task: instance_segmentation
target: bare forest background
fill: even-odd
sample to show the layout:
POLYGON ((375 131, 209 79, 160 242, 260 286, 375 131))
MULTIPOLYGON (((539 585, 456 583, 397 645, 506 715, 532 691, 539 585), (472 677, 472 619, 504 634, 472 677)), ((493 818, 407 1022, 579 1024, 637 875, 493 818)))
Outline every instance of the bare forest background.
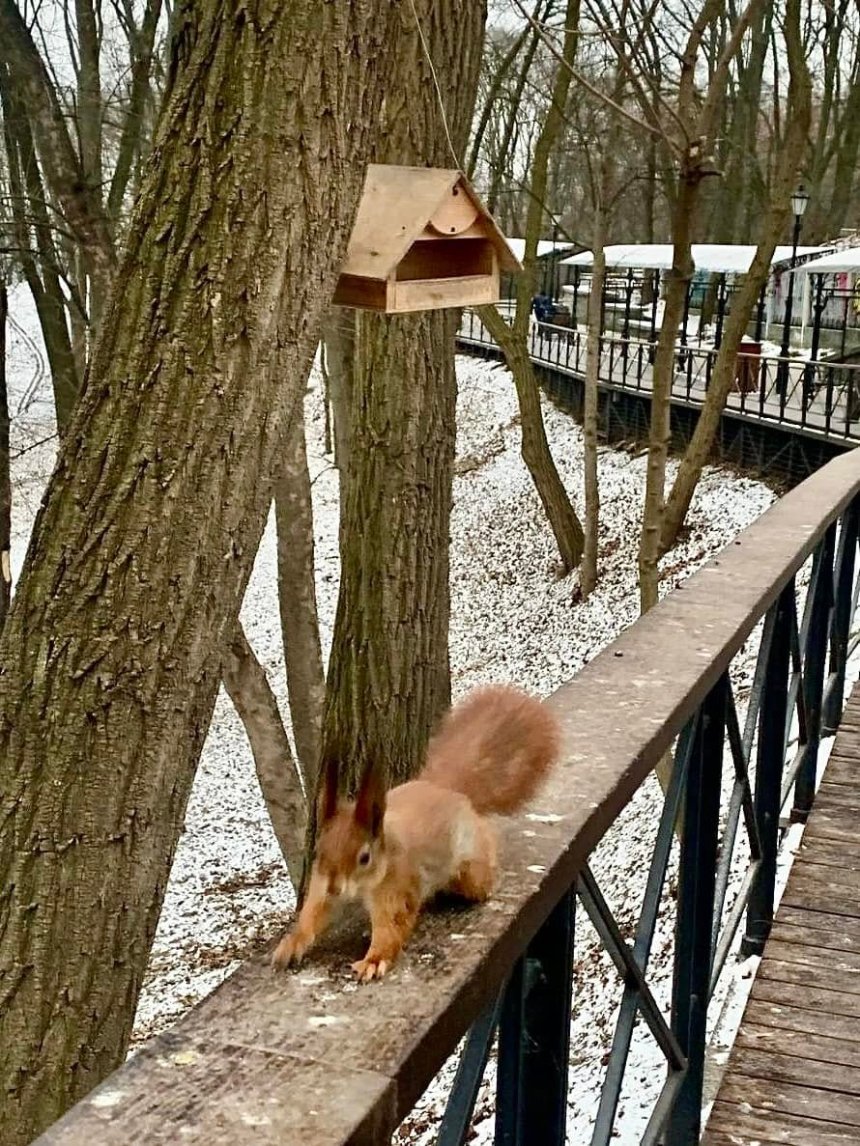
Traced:
POLYGON ((0 1116, 3 1143, 27 1142, 122 1060, 200 748, 222 682, 243 722, 290 879, 298 889, 314 829, 313 798, 321 766, 338 765, 345 790, 369 767, 396 781, 415 772, 434 721, 450 700, 448 546, 455 422, 454 315, 446 312, 393 319, 338 310, 330 304, 368 161, 463 167, 507 235, 527 240, 512 321, 482 310, 515 375, 523 452, 558 548, 559 574, 577 569, 583 596, 599 578, 594 365, 586 401, 586 510, 580 515, 554 470, 526 345, 539 239, 567 240, 597 252, 608 242, 672 242, 675 255, 655 361, 653 409, 639 564, 642 610, 657 602, 659 562, 677 541, 734 375, 734 357, 777 243, 790 237, 790 194, 801 177, 810 195, 804 240, 816 244, 858 225, 857 155, 860 144, 860 15, 854 3, 619 0, 459 0, 308 5, 227 0, 0 0, 0 337, 5 333, 7 288, 26 283, 37 310, 53 386, 58 459, 13 596, 9 561, 15 453, 32 445, 16 435, 0 366, 0 1084, 11 1097, 0 1116), (691 268, 691 242, 751 242, 758 252, 727 327, 704 414, 671 489, 666 480, 671 359, 691 268), (308 372, 320 345, 328 388, 332 454, 341 479, 340 592, 330 663, 323 665, 315 606, 312 514, 301 405, 308 372), (290 707, 289 731, 237 615, 270 508, 277 516, 280 614, 290 707))

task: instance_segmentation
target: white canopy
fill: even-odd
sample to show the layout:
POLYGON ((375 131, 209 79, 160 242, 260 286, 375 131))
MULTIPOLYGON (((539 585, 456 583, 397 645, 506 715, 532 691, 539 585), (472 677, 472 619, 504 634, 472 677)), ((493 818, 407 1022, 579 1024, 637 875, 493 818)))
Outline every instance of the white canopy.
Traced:
POLYGON ((811 261, 798 268, 798 273, 827 274, 849 272, 860 273, 860 246, 840 250, 811 261))
MULTIPOLYGON (((693 244, 691 250, 694 266, 697 271, 712 273, 747 273, 757 250, 754 245, 707 244, 693 244)), ((646 269, 667 270, 671 268, 673 260, 673 244, 621 244, 606 246, 605 251, 607 266, 616 269, 646 269)), ((593 261, 593 252, 586 251, 562 260, 562 265, 589 267, 593 261)), ((785 245, 776 247, 771 265, 790 260, 792 253, 792 247, 785 245)), ((797 248, 797 256, 818 254, 830 248, 810 246, 797 248)))
MULTIPOLYGON (((537 247, 537 258, 543 257, 556 251, 566 251, 571 249, 575 244, 567 242, 539 241, 537 247)), ((525 240, 521 238, 512 238, 506 237, 507 244, 519 262, 524 258, 525 240)))

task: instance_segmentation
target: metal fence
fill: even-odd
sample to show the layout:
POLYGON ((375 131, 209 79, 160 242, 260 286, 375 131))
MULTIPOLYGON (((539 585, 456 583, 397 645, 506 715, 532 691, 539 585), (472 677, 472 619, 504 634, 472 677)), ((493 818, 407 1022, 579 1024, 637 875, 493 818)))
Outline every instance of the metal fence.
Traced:
MULTIPOLYGON (((730 395, 725 409, 731 414, 785 426, 806 435, 860 442, 860 365, 840 364, 744 353, 739 355, 735 390, 730 395)), ((603 334, 600 339, 599 382, 607 387, 650 394, 656 342, 603 334)), ((536 322, 529 331, 530 355, 535 363, 581 379, 586 372, 587 336, 582 330, 536 322)), ((677 344, 672 399, 692 405, 702 405, 709 389, 718 351, 681 341, 677 344)), ((463 344, 495 349, 495 342, 475 313, 467 310, 463 316, 458 337, 463 344)))
MULTIPOLYGON (((804 821, 813 803, 820 738, 835 731, 842 710, 849 636, 860 585, 854 576, 858 539, 858 502, 853 481, 847 489, 839 483, 840 503, 825 505, 812 537, 791 556, 776 583, 769 583, 758 608, 742 622, 744 632, 763 619, 753 684, 742 716, 724 657, 702 668, 717 677, 700 701, 694 693, 671 721, 681 727, 650 866, 643 905, 632 943, 625 940, 588 864, 554 906, 510 976, 503 992, 470 1031, 437 1145, 455 1146, 466 1141, 475 1100, 496 1029, 498 1033, 496 1143, 512 1146, 534 1143, 563 1146, 567 1113, 573 934, 577 903, 585 910, 625 984, 590 1146, 611 1146, 634 1025, 641 1016, 666 1058, 666 1080, 641 1139, 642 1145, 688 1146, 700 1138, 708 1007, 741 927, 745 925, 742 953, 760 955, 772 924, 782 813, 790 807, 790 819, 804 821), (648 985, 649 955, 676 830, 680 824, 681 843, 671 1012, 665 1015, 648 985), (746 833, 750 860, 736 895, 727 902, 730 869, 741 831, 746 833), (795 578, 814 544, 810 576, 801 589, 795 578), (721 816, 721 784, 724 767, 730 771, 730 796, 721 816)), ((737 571, 755 578, 756 546, 768 538, 765 526, 750 545, 744 535, 734 544, 747 549, 737 571)), ((671 642, 686 636, 676 630, 654 654, 671 658, 671 642)))

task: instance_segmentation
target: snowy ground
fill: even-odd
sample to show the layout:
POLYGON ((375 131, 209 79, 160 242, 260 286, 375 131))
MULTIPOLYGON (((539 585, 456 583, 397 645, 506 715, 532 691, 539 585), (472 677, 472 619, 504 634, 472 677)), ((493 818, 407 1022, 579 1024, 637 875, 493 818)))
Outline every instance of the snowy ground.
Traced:
MULTIPOLYGON (((645 456, 603 450, 600 460, 602 523, 599 588, 586 603, 573 604, 573 579, 557 580, 552 539, 519 456, 516 399, 509 377, 497 364, 459 358, 458 460, 452 533, 452 663, 456 695, 481 681, 510 680, 545 695, 568 679, 636 617, 635 551, 645 471, 645 456)), ((136 1023, 137 1044, 174 1021, 230 972, 251 940, 274 933, 290 912, 292 897, 260 796, 242 727, 223 694, 218 701, 191 798, 136 1023)), ((17 572, 53 455, 50 395, 28 294, 18 289, 11 296, 10 378, 16 415, 13 569, 17 572)), ((594 1112, 620 991, 614 970, 589 927, 578 922, 569 1137, 573 1144, 588 1141, 586 1126, 594 1112)), ((765 485, 715 468, 706 472, 691 510, 687 537, 667 561, 663 589, 669 590, 760 514, 774 498, 765 485)), ((661 802, 656 784, 645 784, 593 859, 593 869, 626 934, 635 925, 661 802)), ((337 591, 337 476, 322 448, 323 417, 318 374, 313 374, 306 403, 308 448, 314 491, 319 605, 324 649, 330 641, 337 591)), ((265 533, 243 609, 244 626, 287 716, 275 581, 275 539, 272 521, 265 533)), ((663 1077, 662 1061, 637 1027, 619 1119, 620 1143, 637 1142, 663 1077)), ((581 504, 582 433, 570 419, 545 402, 547 434, 565 484, 581 504)), ((673 876, 655 940, 652 965, 657 998, 669 1000, 673 876)), ((442 1104, 452 1071, 448 1067, 409 1121, 403 1140, 418 1144, 433 1140, 429 1126, 442 1104)), ((491 1075, 480 1099, 477 1142, 490 1142, 491 1075)), ((737 659, 733 677, 742 694, 751 679, 755 644, 737 659)))

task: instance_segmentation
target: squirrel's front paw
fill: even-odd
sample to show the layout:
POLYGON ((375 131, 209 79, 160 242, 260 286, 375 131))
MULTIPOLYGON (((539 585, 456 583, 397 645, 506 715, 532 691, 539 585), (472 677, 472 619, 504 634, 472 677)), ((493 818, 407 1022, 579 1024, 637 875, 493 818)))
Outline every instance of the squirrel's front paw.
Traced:
POLYGON ((352 964, 352 969, 360 982, 365 983, 371 982, 374 978, 381 979, 386 973, 390 964, 390 961, 374 958, 370 952, 367 957, 352 964))
POLYGON ((309 944, 299 935, 293 932, 289 932, 283 936, 272 956, 272 966, 279 970, 300 962, 309 944))

